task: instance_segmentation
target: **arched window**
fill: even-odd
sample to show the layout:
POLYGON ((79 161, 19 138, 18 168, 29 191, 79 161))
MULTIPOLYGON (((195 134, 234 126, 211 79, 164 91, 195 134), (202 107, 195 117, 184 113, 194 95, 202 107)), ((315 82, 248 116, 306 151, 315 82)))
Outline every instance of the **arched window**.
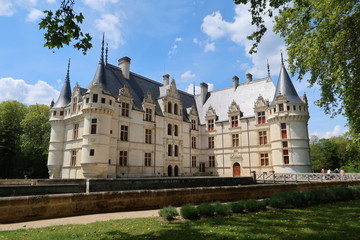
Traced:
POLYGON ((168 102, 168 113, 172 113, 172 106, 171 102, 168 102))
POLYGON ((174 125, 174 135, 177 136, 178 136, 178 125, 174 125))
POLYGON ((178 115, 178 106, 175 102, 174 107, 174 114, 178 115))
POLYGON ((172 135, 172 125, 170 124, 168 124, 168 135, 172 135))

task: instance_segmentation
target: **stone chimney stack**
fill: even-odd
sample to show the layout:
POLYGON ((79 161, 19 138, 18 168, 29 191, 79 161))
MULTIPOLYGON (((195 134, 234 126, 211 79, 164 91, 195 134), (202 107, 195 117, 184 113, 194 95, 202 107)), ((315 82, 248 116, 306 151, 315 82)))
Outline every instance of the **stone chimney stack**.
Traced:
POLYGON ((164 76, 163 74, 163 84, 164 86, 169 85, 169 79, 170 75, 169 74, 165 74, 164 76))
POLYGON ((208 91, 208 84, 207 84, 203 82, 201 84, 200 82, 201 94, 201 101, 203 105, 205 103, 208 91))
POLYGON ((246 73, 246 82, 249 83, 252 81, 252 74, 250 73, 246 73))
POLYGON ((126 79, 129 79, 130 75, 130 64, 131 60, 130 58, 125 56, 125 57, 119 59, 118 62, 118 66, 121 70, 123 75, 126 79))
POLYGON ((233 85, 235 91, 237 87, 238 87, 239 83, 239 78, 236 76, 235 76, 231 79, 233 79, 233 85))

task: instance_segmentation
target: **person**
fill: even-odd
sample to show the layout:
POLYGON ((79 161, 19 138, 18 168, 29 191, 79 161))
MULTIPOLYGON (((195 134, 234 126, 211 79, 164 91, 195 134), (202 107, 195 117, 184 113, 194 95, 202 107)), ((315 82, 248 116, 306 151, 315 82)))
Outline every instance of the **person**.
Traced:
POLYGON ((335 168, 334 171, 335 173, 339 173, 339 169, 337 168, 335 168))
POLYGON ((331 170, 329 169, 328 168, 327 173, 326 179, 329 180, 331 179, 330 173, 331 175, 331 170))
POLYGON ((341 180, 345 180, 345 175, 344 174, 345 172, 342 168, 340 171, 341 176, 341 180))
POLYGON ((325 173, 325 170, 323 169, 321 169, 321 173, 325 173))

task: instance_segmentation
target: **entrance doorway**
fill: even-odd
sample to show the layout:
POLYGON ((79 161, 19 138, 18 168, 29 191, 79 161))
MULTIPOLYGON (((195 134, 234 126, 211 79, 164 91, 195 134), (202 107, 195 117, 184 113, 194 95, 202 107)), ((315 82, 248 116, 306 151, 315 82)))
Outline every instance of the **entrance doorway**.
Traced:
POLYGON ((240 164, 236 162, 235 164, 234 162, 233 169, 233 176, 235 177, 236 176, 240 176, 241 168, 240 169, 240 164))
POLYGON ((172 175, 172 167, 170 164, 168 167, 168 176, 171 177, 172 175))
POLYGON ((174 168, 174 176, 178 176, 178 170, 179 172, 178 168, 177 164, 174 168))

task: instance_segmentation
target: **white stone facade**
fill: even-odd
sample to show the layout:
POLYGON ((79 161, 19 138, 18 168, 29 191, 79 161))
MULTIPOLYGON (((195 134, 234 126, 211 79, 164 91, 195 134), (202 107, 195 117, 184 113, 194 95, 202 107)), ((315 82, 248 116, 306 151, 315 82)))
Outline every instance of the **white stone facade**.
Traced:
POLYGON ((56 104, 52 106, 50 121, 52 126, 48 161, 50 178, 56 179, 79 178, 108 178, 211 175, 216 176, 249 176, 251 171, 262 172, 311 172, 311 165, 309 155, 309 141, 307 127, 309 116, 306 95, 300 101, 291 99, 285 91, 277 95, 274 85, 269 77, 253 81, 248 75, 248 82, 240 84, 238 78, 234 77, 233 87, 208 92, 206 83, 201 85, 202 93, 196 96, 177 90, 175 80, 169 81, 169 75, 165 75, 162 84, 130 72, 130 58, 121 58, 117 67, 101 61, 94 79, 86 89, 76 85, 69 94, 70 83, 68 74, 61 94, 56 104))

